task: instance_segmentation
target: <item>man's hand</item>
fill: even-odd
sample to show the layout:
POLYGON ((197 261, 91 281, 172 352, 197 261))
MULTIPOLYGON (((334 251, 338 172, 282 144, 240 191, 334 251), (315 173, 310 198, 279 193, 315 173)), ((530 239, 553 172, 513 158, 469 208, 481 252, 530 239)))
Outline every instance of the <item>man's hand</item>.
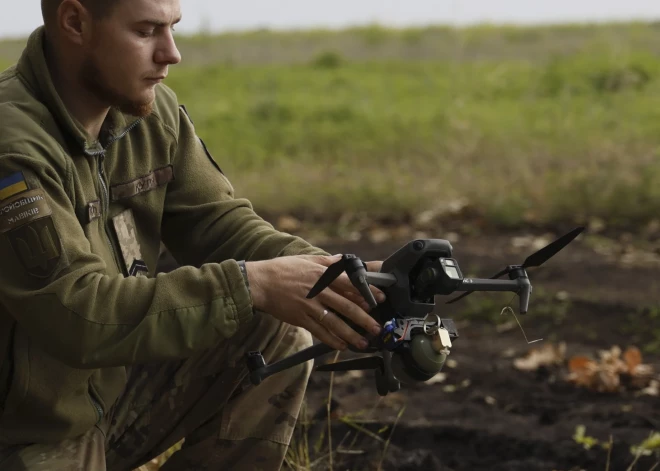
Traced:
MULTIPOLYGON (((341 256, 300 255, 246 263, 247 272, 253 299, 254 308, 268 313, 284 322, 305 328, 322 342, 338 350, 347 349, 347 342, 361 349, 367 348, 367 341, 344 322, 335 312, 342 315, 376 336, 381 330, 381 326, 367 313, 369 306, 350 281, 346 273, 342 273, 332 284, 313 299, 306 299, 307 294, 330 265, 340 260, 341 256)), ((371 290, 378 302, 382 302, 386 299, 384 293, 371 285, 371 290)), ((383 262, 367 262, 368 271, 378 271, 383 262)))

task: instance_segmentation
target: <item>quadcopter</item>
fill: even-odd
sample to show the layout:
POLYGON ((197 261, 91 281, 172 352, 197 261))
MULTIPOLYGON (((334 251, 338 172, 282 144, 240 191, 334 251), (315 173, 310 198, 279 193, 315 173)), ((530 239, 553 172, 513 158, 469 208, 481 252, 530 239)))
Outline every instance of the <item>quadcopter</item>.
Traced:
MULTIPOLYGON (((510 265, 488 279, 464 278, 456 259, 452 257, 453 247, 449 241, 440 239, 418 239, 409 242, 395 252, 383 262, 380 272, 368 272, 366 264, 353 254, 343 254, 342 259, 328 267, 307 295, 311 299, 320 293, 344 272, 372 308, 370 315, 383 327, 381 334, 374 336, 344 317, 347 323, 370 342, 365 350, 350 349, 356 353, 379 354, 316 366, 316 371, 375 370, 376 388, 379 395, 384 396, 401 388, 401 384, 411 384, 428 381, 442 369, 454 341, 458 338, 458 332, 452 319, 443 319, 433 313, 436 295, 450 295, 456 292, 464 292, 446 302, 451 304, 476 291, 514 292, 519 296, 519 310, 521 314, 527 313, 532 287, 526 269, 540 266, 569 244, 583 231, 585 227, 578 227, 531 255, 520 265, 510 265), (368 285, 376 286, 386 294, 386 300, 378 305, 368 285), (507 274, 508 280, 498 279, 507 274)), ((271 375, 334 351, 333 347, 319 343, 267 366, 261 352, 248 352, 245 357, 252 384, 257 385, 271 375)))

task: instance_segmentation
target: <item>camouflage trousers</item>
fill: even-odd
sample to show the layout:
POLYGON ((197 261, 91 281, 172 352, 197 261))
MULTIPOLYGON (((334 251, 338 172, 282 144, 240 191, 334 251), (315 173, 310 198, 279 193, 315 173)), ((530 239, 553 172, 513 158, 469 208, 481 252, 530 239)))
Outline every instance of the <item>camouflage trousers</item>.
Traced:
POLYGON ((312 366, 309 362, 271 376, 255 387, 249 383, 243 355, 248 351, 261 350, 265 359, 269 363, 312 345, 311 335, 305 330, 281 323, 269 315, 258 313, 251 324, 244 327, 231 339, 219 343, 218 347, 182 361, 135 366, 130 370, 128 383, 122 395, 98 425, 79 438, 66 440, 56 445, 36 444, 0 450, 0 469, 4 471, 44 470, 63 471, 130 471, 148 462, 184 439, 182 448, 172 455, 160 469, 164 471, 259 470, 278 470, 282 465, 302 403, 312 366))

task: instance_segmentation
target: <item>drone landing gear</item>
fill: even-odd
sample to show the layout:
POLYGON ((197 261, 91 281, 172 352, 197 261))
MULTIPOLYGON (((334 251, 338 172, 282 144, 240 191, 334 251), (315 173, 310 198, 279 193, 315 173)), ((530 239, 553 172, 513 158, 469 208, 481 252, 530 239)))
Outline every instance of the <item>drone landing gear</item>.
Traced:
POLYGON ((271 375, 292 367, 333 351, 333 348, 325 344, 318 344, 305 349, 270 365, 266 365, 265 361, 261 353, 257 351, 250 352, 246 354, 247 365, 250 372, 250 380, 252 384, 257 385, 271 375))
POLYGON ((392 372, 392 352, 383 349, 383 368, 375 369, 375 374, 377 391, 380 396, 385 396, 390 392, 397 392, 401 387, 401 385, 392 372))
MULTIPOLYGON (((375 356, 360 358, 322 365, 316 368, 317 371, 341 371, 374 369, 375 373, 377 390, 380 396, 384 396, 391 392, 397 392, 400 388, 400 383, 392 373, 392 353, 387 350, 382 350, 382 357, 375 356)), ((279 361, 269 365, 266 364, 261 352, 257 351, 250 352, 246 354, 247 365, 250 372, 249 377, 252 384, 258 385, 269 376, 297 365, 334 351, 334 349, 325 344, 317 344, 279 361)))
POLYGON ((382 350, 382 357, 375 356, 360 358, 322 365, 316 368, 317 371, 341 371, 374 369, 378 395, 385 396, 390 392, 397 392, 400 388, 400 383, 393 374, 392 367, 392 353, 387 350, 382 350))

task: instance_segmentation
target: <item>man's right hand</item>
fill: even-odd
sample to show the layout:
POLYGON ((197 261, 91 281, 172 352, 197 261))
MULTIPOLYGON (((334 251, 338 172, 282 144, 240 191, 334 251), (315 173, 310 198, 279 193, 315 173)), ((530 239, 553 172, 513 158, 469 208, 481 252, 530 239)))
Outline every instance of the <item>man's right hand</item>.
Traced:
MULTIPOLYGON (((313 299, 306 299, 307 294, 330 265, 340 260, 341 256, 300 255, 283 257, 262 261, 246 262, 249 283, 255 309, 269 313, 283 322, 305 328, 320 341, 339 351, 347 348, 347 343, 361 349, 367 348, 367 340, 351 328, 335 312, 340 314, 374 335, 378 335, 382 327, 365 311, 369 308, 344 272, 332 284, 313 299)), ((382 291, 372 285, 371 289, 378 302, 384 302, 385 296, 382 291)))

